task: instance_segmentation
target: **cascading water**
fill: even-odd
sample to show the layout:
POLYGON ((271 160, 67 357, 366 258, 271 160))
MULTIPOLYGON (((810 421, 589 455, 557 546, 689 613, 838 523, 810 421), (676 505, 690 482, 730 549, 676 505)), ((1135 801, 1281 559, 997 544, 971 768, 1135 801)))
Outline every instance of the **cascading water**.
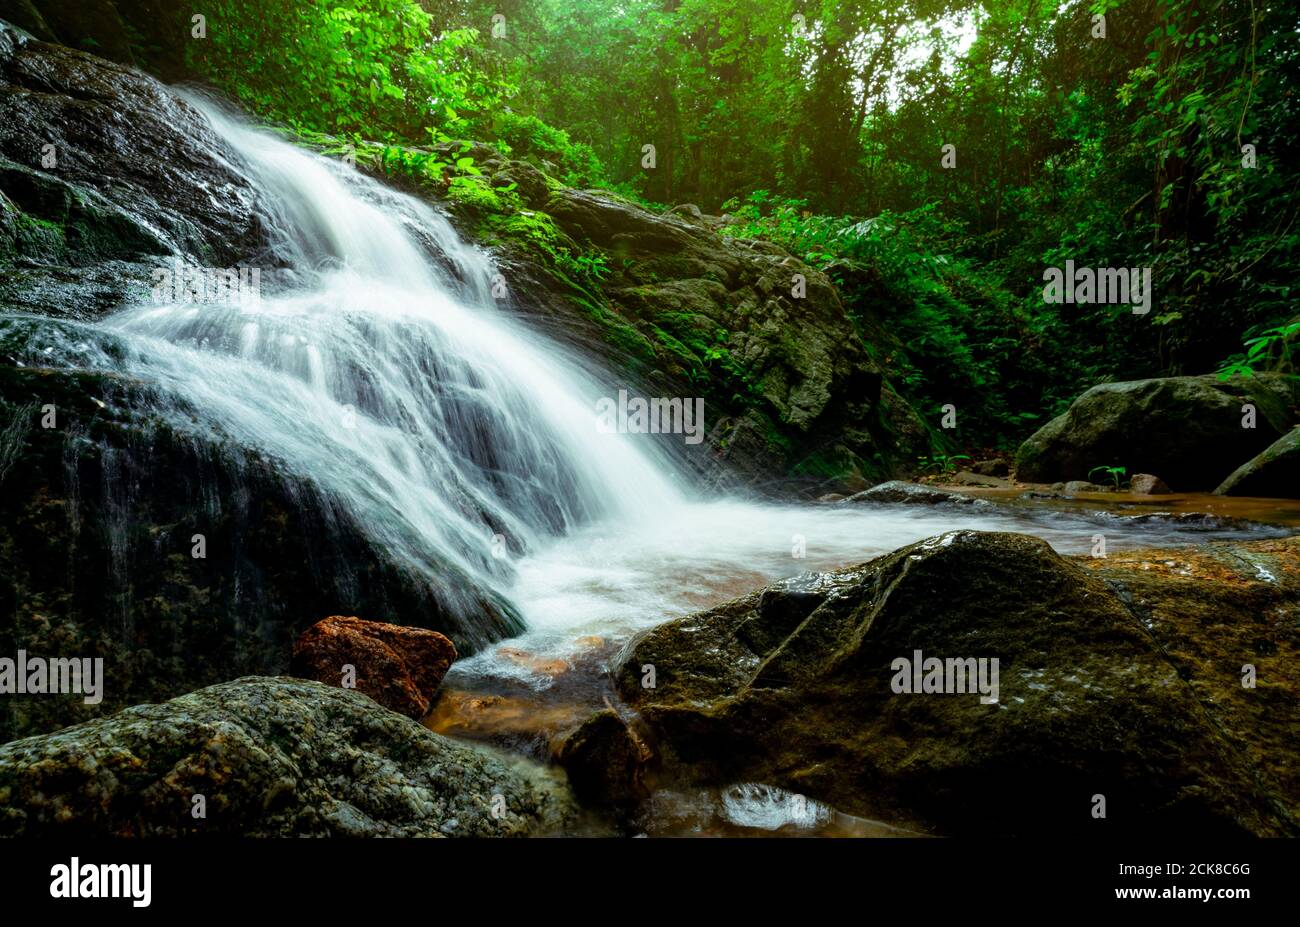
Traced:
MULTIPOLYGON (((88 338, 82 365, 115 371, 160 387, 163 397, 184 403, 183 413, 162 405, 181 428, 216 431, 287 464, 342 504, 390 557, 417 573, 450 566, 489 590, 509 584, 511 557, 596 518, 634 520, 678 503, 666 466, 625 436, 598 432, 595 400, 607 392, 554 348, 547 348, 496 309, 489 287, 493 268, 483 254, 463 244, 442 215, 343 166, 234 121, 210 105, 195 100, 242 161, 239 165, 263 196, 283 270, 265 274, 260 299, 142 304, 93 326, 111 339, 111 351, 88 338)), ((469 607, 469 600, 450 587, 440 591, 450 606, 469 607)))
MULTIPOLYGON (((344 166, 236 121, 202 100, 194 100, 238 157, 236 165, 258 191, 273 241, 260 299, 248 301, 145 300, 98 323, 46 325, 40 362, 117 373, 151 388, 158 414, 177 432, 222 437, 276 461, 297 479, 310 481, 396 563, 437 587, 440 600, 460 616, 462 638, 481 646, 495 635, 473 629, 482 590, 511 602, 531 629, 523 640, 458 663, 448 678, 452 684, 504 678, 538 690, 553 685, 556 669, 594 639, 616 643, 638 628, 754 589, 778 577, 857 562, 934 534, 957 528, 1030 531, 1066 551, 1086 551, 1099 524, 1087 517, 1007 508, 985 513, 921 507, 775 505, 743 500, 693 498, 683 477, 647 436, 601 433, 595 404, 619 387, 585 371, 583 363, 500 311, 492 293, 493 265, 483 253, 465 244, 437 212, 344 166)), ((1176 531, 1113 524, 1106 527, 1111 546, 1177 541, 1176 531)))

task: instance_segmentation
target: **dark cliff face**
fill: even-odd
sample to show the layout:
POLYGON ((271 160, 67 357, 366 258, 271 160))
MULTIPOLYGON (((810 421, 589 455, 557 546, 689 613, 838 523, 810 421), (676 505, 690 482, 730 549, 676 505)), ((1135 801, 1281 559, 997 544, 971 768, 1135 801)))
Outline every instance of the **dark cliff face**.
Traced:
POLYGON ((104 701, 90 706, 74 695, 7 695, 0 719, 0 740, 46 731, 133 704, 163 699, 238 675, 286 673, 295 636, 322 616, 351 608, 381 620, 444 630, 464 653, 521 630, 508 608, 466 578, 444 570, 441 589, 395 565, 349 514, 301 476, 223 439, 180 434, 147 415, 150 398, 142 386, 115 376, 13 366, 4 346, 15 342, 21 322, 0 319, 0 629, 0 654, 105 659, 104 701), (472 622, 448 604, 466 601, 472 622))
POLYGON ((117 63, 143 68, 169 81, 190 78, 184 63, 184 44, 190 37, 192 4, 168 0, 81 0, 71 3, 58 0, 0 0, 0 18, 22 28, 38 39, 91 52, 117 63))

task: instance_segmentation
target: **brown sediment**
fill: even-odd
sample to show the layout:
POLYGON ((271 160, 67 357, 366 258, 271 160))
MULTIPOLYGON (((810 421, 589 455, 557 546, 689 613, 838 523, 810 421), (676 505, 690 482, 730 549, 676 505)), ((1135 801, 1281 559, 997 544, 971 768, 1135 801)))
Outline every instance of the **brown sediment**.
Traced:
MULTIPOLYGON (((1176 493, 1168 495, 1147 495, 1118 491, 1066 493, 1051 488, 1051 484, 1020 483, 992 486, 934 483, 935 486, 993 501, 1042 507, 1044 501, 1050 501, 1051 507, 1063 512, 1084 508, 1093 510, 1101 509, 1122 514, 1155 511, 1182 514, 1204 513, 1223 518, 1231 518, 1268 524, 1300 527, 1300 500, 1215 495, 1211 493, 1176 493), (1047 498, 1026 500, 1025 493, 1037 493, 1047 498)), ((980 477, 984 483, 1006 482, 980 477)))

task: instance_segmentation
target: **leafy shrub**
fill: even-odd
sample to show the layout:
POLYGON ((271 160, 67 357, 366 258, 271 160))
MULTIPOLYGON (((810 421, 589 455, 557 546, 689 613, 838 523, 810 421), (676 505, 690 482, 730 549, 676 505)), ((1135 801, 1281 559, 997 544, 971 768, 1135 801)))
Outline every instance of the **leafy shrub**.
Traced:
POLYGON ((566 185, 588 187, 602 183, 605 176, 604 168, 590 146, 572 141, 567 132, 553 127, 534 116, 524 116, 505 110, 495 117, 493 128, 498 143, 513 156, 524 159, 543 169, 547 169, 566 185))

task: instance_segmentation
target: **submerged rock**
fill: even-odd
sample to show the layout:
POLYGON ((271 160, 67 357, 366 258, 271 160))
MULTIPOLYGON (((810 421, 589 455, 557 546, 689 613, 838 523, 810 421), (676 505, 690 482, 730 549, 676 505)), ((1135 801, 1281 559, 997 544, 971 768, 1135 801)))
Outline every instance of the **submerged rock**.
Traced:
POLYGON ((612 710, 608 709, 597 713, 564 738, 555 755, 556 760, 566 771, 575 793, 581 800, 599 805, 621 807, 632 806, 650 795, 643 780, 642 771, 651 753, 629 723, 612 710))
MULTIPOLYGON (((657 782, 710 785, 756 780, 791 789, 856 815, 944 834, 1092 834, 1107 831, 1219 834, 1294 834, 1297 814, 1276 779, 1260 778, 1239 741, 1250 729, 1228 733, 1207 720, 1204 699, 1219 688, 1237 685, 1237 670, 1252 654, 1227 648, 1210 678, 1193 685, 1127 603, 1108 583, 1031 536, 955 531, 899 550, 853 569, 786 581, 717 608, 656 627, 630 642, 613 671, 618 693, 640 717, 657 752, 657 782), (900 663, 918 658, 958 661, 998 660, 996 703, 985 703, 972 678, 964 694, 897 692, 900 663), (1105 796, 1106 818, 1092 816, 1097 795, 1105 796), (643 687, 647 666, 654 666, 655 687, 643 687)), ((1286 713, 1258 720, 1280 733, 1296 728, 1294 702, 1286 713)), ((1290 592, 1285 607, 1295 615, 1296 599, 1290 592)), ((991 682, 991 661, 978 679, 991 682)))
POLYGON ((55 733, 0 745, 0 836, 177 836, 182 834, 260 836, 518 836, 555 831, 571 819, 573 807, 563 785, 541 768, 442 737, 358 693, 298 679, 248 677, 188 694, 163 704, 144 705, 55 733))
POLYGON ((848 497, 844 502, 851 503, 909 504, 920 505, 956 505, 986 508, 993 506, 989 501, 949 490, 902 481, 894 480, 876 486, 848 497))
POLYGON ((341 616, 333 616, 316 623, 299 637, 293 647, 292 668, 295 675, 338 686, 348 666, 352 668, 354 687, 389 709, 419 720, 427 714, 433 697, 448 669, 457 657, 457 650, 449 639, 437 631, 341 616))
POLYGON ((1072 480, 1065 483, 1063 487, 1063 491, 1068 494, 1083 493, 1101 493, 1109 491, 1108 487, 1104 486, 1084 480, 1072 480))
POLYGON ((1217 494, 1243 496, 1300 498, 1300 428, 1293 428, 1271 445, 1235 470, 1213 491, 1217 494))
POLYGON ((1221 483, 1238 465, 1259 453, 1297 423, 1300 385, 1283 376, 1261 375, 1249 379, 1221 381, 1214 376, 1165 378, 1102 384, 1089 389, 1060 416, 1043 426, 1020 447, 1017 456, 1017 478, 1028 483, 1087 479, 1090 470, 1099 466, 1124 466, 1130 472, 1159 473, 1176 492, 1210 490, 1221 483))

